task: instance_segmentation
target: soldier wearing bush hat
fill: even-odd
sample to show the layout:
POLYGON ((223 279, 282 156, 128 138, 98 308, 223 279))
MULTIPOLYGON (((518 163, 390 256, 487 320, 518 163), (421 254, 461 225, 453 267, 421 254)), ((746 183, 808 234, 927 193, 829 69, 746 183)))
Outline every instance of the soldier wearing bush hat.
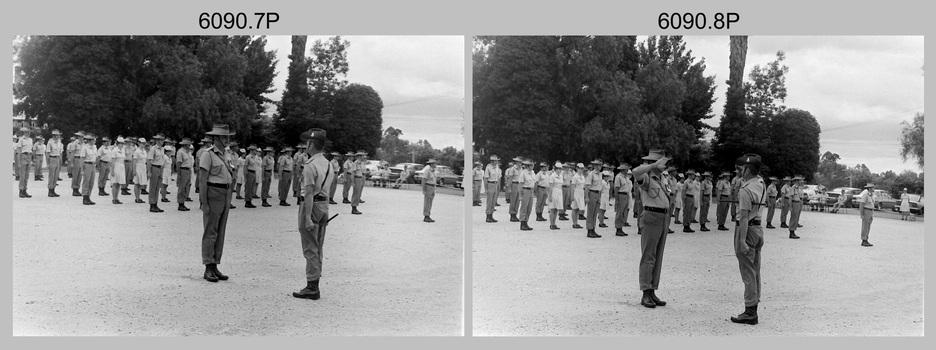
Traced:
POLYGON ((633 185, 627 176, 627 172, 630 168, 630 164, 622 163, 617 168, 619 171, 614 178, 613 187, 613 194, 615 198, 615 236, 628 236, 623 230, 623 227, 629 227, 630 223, 627 223, 632 191, 633 185))
POLYGON ((422 189, 424 197, 424 202, 423 213, 424 217, 423 221, 429 223, 435 222, 430 216, 432 205, 434 198, 436 185, 438 180, 435 173, 436 163, 437 163, 435 159, 429 159, 426 163, 426 165, 423 169, 422 189))
POLYGON ((17 179, 19 182, 19 198, 31 198, 32 196, 27 193, 27 182, 30 166, 32 162, 33 144, 33 140, 30 136, 31 129, 22 126, 20 129, 22 135, 17 142, 17 149, 19 150, 18 159, 19 161, 17 179))
POLYGON ((860 232, 862 241, 861 246, 868 247, 874 246, 867 240, 869 239, 870 227, 873 220, 873 212, 876 206, 876 200, 874 197, 874 189, 875 185, 872 183, 868 183, 863 187, 863 191, 860 193, 857 204, 859 206, 861 221, 862 223, 860 232))
POLYGON ((716 195, 718 199, 718 205, 716 211, 717 218, 716 218, 718 226, 717 230, 725 231, 729 230, 725 225, 731 201, 731 197, 730 172, 725 171, 721 173, 716 186, 716 195))
POLYGON ((520 169, 518 173, 519 196, 518 197, 518 217, 520 224, 520 229, 526 231, 533 229, 528 224, 529 217, 532 211, 533 193, 533 189, 536 185, 535 178, 532 170, 533 162, 528 160, 524 160, 520 162, 520 169))
POLYGON ((739 315, 729 318, 733 322, 753 325, 758 323, 758 317, 757 310, 761 293, 761 280, 760 276, 761 252, 764 242, 761 224, 761 213, 766 204, 766 190, 763 181, 758 177, 761 166, 761 159, 758 155, 748 153, 735 161, 739 168, 738 174, 743 183, 738 192, 738 225, 736 226, 733 243, 735 253, 739 263, 742 280, 744 284, 744 299, 745 311, 739 315))
POLYGON ((483 177, 486 187, 486 208, 485 210, 487 223, 495 223, 498 221, 493 218, 493 212, 495 211, 497 191, 497 187, 499 182, 500 171, 498 167, 499 159, 497 155, 491 155, 490 160, 485 169, 483 177))
POLYGON ((363 214, 356 208, 359 204, 364 202, 361 197, 364 186, 364 175, 366 168, 366 158, 367 152, 360 150, 355 154, 356 158, 351 167, 352 172, 353 190, 351 197, 352 214, 358 215, 363 214))
POLYGON ((351 204, 351 201, 349 199, 351 189, 354 185, 353 176, 355 162, 354 158, 356 153, 350 151, 345 154, 345 160, 343 163, 343 167, 344 185, 342 190, 343 198, 342 204, 351 204))
POLYGON ((293 160, 291 152, 295 150, 291 147, 287 147, 282 150, 280 157, 278 158, 279 172, 278 192, 280 201, 279 206, 290 206, 286 200, 288 197, 288 193, 292 179, 292 172, 294 168, 293 160))
POLYGON ((97 150, 97 155, 99 161, 97 165, 99 174, 98 182, 97 186, 99 190, 99 196, 107 196, 109 195, 105 190, 106 183, 109 179, 110 171, 113 160, 113 148, 111 145, 111 139, 105 136, 101 138, 102 144, 97 150))
POLYGON ((536 221, 546 221, 545 217, 543 217, 543 212, 549 192, 549 176, 548 165, 546 162, 542 162, 538 165, 540 166, 539 171, 535 176, 534 196, 536 199, 536 221))
POLYGON ((476 160, 473 164, 472 175, 472 206, 481 206, 480 194, 482 185, 484 184, 484 172, 481 167, 482 167, 482 163, 476 160))
POLYGON ((790 233, 789 236, 790 239, 796 239, 800 238, 795 232, 798 227, 801 227, 799 220, 802 208, 803 188, 802 181, 805 179, 800 175, 795 175, 793 178, 794 183, 790 191, 791 195, 790 204, 791 202, 789 224, 788 228, 790 233))
POLYGON ((300 135, 300 139, 308 146, 306 151, 310 156, 303 168, 301 197, 305 198, 299 206, 299 229, 303 253, 306 263, 306 286, 298 292, 294 292, 293 297, 315 300, 321 298, 320 283, 322 264, 322 250, 325 234, 329 219, 329 206, 328 199, 329 195, 330 181, 335 181, 331 165, 322 154, 328 140, 324 129, 310 129, 300 135))
POLYGON ((60 197, 55 191, 55 187, 59 184, 56 183, 61 180, 59 177, 60 172, 63 148, 64 148, 61 142, 61 132, 55 128, 52 132, 52 138, 47 143, 46 148, 48 156, 48 160, 49 178, 47 186, 49 190, 48 197, 60 197))
POLYGON ((224 150, 234 133, 227 124, 214 124, 212 129, 205 134, 213 141, 213 146, 202 153, 198 162, 199 174, 199 206, 203 214, 203 234, 201 248, 202 262, 205 266, 204 279, 210 282, 216 282, 229 279, 216 268, 221 260, 232 193, 235 181, 233 170, 225 157, 224 150))
POLYGON ((160 134, 156 134, 151 140, 154 144, 150 149, 147 156, 147 160, 150 165, 149 170, 150 175, 149 180, 148 202, 150 206, 150 212, 159 213, 165 211, 158 207, 158 199, 161 187, 164 182, 162 178, 164 173, 162 169, 170 164, 165 154, 163 144, 165 137, 160 134))
POLYGON ((34 176, 34 181, 42 181, 44 178, 42 174, 43 161, 45 156, 46 150, 44 139, 41 135, 37 135, 34 142, 33 149, 33 164, 35 169, 34 176))
POLYGON ((177 187, 177 202, 179 211, 187 211, 191 210, 184 204, 188 200, 191 188, 192 172, 195 165, 195 158, 191 152, 192 141, 188 138, 183 138, 179 144, 180 146, 176 153, 176 161, 178 164, 177 187))
POLYGON ((661 300, 654 294, 659 285, 663 256, 669 224, 671 218, 670 213, 669 183, 662 176, 662 172, 666 167, 666 162, 670 159, 664 156, 664 151, 659 149, 651 149, 647 156, 643 157, 643 164, 633 169, 632 173, 634 177, 635 186, 639 192, 644 209, 638 220, 638 225, 641 232, 641 257, 639 265, 639 286, 643 293, 641 304, 649 309, 658 306, 665 306, 666 302, 661 300))
POLYGON ((774 176, 770 176, 768 179, 770 180, 770 184, 767 187, 767 197, 766 201, 767 203, 766 228, 771 229, 775 228, 772 224, 772 220, 776 209, 777 199, 779 192, 778 187, 779 189, 780 182, 778 178, 774 176))
POLYGON ((792 185, 790 182, 793 180, 788 176, 786 176, 782 179, 783 183, 779 193, 780 197, 781 210, 780 219, 781 223, 780 228, 790 228, 787 224, 787 218, 791 208, 792 190, 792 185))
MULTIPOLYGON (((331 152, 331 157, 329 161, 334 181, 332 181, 329 190, 329 204, 339 204, 334 200, 334 196, 337 190, 338 176, 340 169, 339 157, 342 155, 338 152, 331 152)), ((302 148, 305 149, 305 147, 302 148)))
MULTIPOLYGON (((305 143, 300 143, 296 145, 297 151, 293 157, 293 166, 292 181, 293 197, 297 198, 297 205, 301 203, 301 199, 299 194, 302 186, 301 179, 303 167, 308 158, 308 154, 306 152, 307 147, 305 143)), ((332 184, 337 186, 337 176, 332 184)), ((330 196, 334 196, 334 191, 330 191, 330 196)), ((333 170, 337 171, 337 166, 333 170)))

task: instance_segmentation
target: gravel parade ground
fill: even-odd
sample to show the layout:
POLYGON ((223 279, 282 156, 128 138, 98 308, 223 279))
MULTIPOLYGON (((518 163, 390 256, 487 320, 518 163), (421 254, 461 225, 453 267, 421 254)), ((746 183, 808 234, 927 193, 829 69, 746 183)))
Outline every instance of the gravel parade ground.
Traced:
MULTIPOLYGON (((669 304, 651 310, 641 305, 637 278, 641 244, 634 218, 630 218, 631 227, 625 227, 626 237, 614 236, 614 208, 608 208, 608 228, 595 228, 602 238, 586 238, 586 229, 572 229, 571 212, 569 221, 556 221, 561 230, 548 230, 549 222, 537 222, 533 213, 529 223, 534 231, 519 231, 519 223, 509 222, 508 206, 502 197, 494 215, 498 223, 485 223, 484 207, 473 207, 473 335, 574 336, 644 335, 663 336, 922 336, 924 332, 924 222, 901 221, 897 214, 876 212, 869 240, 874 247, 860 247, 861 221, 855 208, 844 214, 802 211, 798 240, 788 239, 788 230, 779 228, 779 209, 773 223, 777 229, 765 229, 762 268, 762 291, 758 325, 733 324, 728 318, 744 311, 743 286, 732 244, 734 224, 726 224, 732 231, 716 231, 717 224, 708 223, 709 232, 699 232, 699 224, 692 224, 695 233, 683 233, 681 225, 671 224, 672 233, 667 238, 658 296, 669 304)), ((710 211, 710 219, 715 220, 715 206, 710 211)))
MULTIPOLYGON (((198 196, 192 189, 189 213, 176 210, 174 181, 169 187, 171 203, 159 203, 164 213, 150 213, 148 204, 133 204, 133 196, 120 196, 123 205, 112 205, 110 196, 91 195, 95 206, 82 206, 81 197, 71 197, 70 179, 62 172, 58 198, 47 198, 46 182, 29 181, 30 199, 16 198, 16 182, 12 182, 12 335, 121 335, 156 336, 221 335, 317 336, 330 335, 421 336, 457 336, 462 334, 463 285, 464 199, 460 190, 438 189, 431 214, 436 223, 422 223, 423 197, 416 184, 405 190, 365 187, 359 209, 365 214, 352 216, 350 204, 331 205, 330 215, 341 214, 329 223, 325 241, 321 301, 292 298, 291 293, 305 287, 305 267, 297 225, 296 199, 289 199, 290 207, 278 207, 278 199, 270 201, 273 207, 245 209, 243 200, 233 200, 237 208, 230 211, 224 253, 219 269, 231 278, 214 284, 204 280, 201 259, 202 215, 198 207, 198 196)), ((274 178, 271 193, 276 195, 277 182, 274 178)))

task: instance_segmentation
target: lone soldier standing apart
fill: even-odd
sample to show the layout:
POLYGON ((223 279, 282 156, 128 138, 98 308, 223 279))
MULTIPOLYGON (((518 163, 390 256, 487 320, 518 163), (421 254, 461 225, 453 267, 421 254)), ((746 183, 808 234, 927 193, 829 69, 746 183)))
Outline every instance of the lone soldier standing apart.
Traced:
POLYGON ((292 178, 292 172, 294 167, 293 160, 291 153, 294 150, 290 147, 286 147, 281 155, 279 159, 279 178, 278 189, 280 202, 279 206, 291 206, 286 201, 292 178))
POLYGON ((298 223, 303 253, 306 263, 306 273, 307 285, 301 291, 292 293, 294 297, 307 299, 318 300, 320 296, 319 284, 322 267, 322 248, 329 217, 329 189, 334 178, 330 163, 326 160, 322 153, 327 140, 325 130, 319 129, 312 129, 300 135, 301 140, 307 144, 307 151, 311 157, 304 163, 302 179, 303 188, 300 195, 306 198, 300 205, 298 223))
POLYGON ((424 206, 423 208, 424 222, 430 223, 434 222, 430 215, 436 187, 437 183, 437 178, 435 172, 436 164, 436 160, 430 158, 426 163, 427 165, 423 168, 424 176, 422 180, 422 189, 424 197, 424 206))
POLYGON ((225 157, 224 150, 234 132, 230 131, 229 126, 225 124, 214 124, 213 129, 205 134, 211 138, 214 147, 203 152, 199 161, 199 198, 200 208, 203 214, 202 260, 205 267, 204 279, 210 282, 229 279, 216 268, 221 259, 232 192, 235 181, 233 171, 225 157))
POLYGON ((778 188, 779 180, 777 177, 769 176, 770 183, 767 187, 767 205, 766 228, 771 229, 776 228, 772 225, 772 221, 775 212, 778 193, 779 193, 778 188))
POLYGON ((761 162, 760 157, 755 154, 746 154, 736 162, 741 168, 739 175, 743 183, 738 193, 738 217, 739 221, 735 231, 734 240, 734 249, 739 262, 740 273, 744 284, 744 299, 745 311, 739 315, 730 317, 731 322, 756 325, 758 321, 757 309, 761 292, 761 279, 760 275, 761 257, 761 250, 764 243, 760 212, 765 203, 766 192, 764 182, 758 177, 760 170, 761 162))
POLYGON ((703 180, 701 184, 701 193, 699 217, 700 227, 700 231, 705 232, 711 230, 706 227, 706 223, 709 222, 708 215, 712 199, 713 186, 711 181, 712 177, 712 172, 706 171, 702 174, 703 180))
POLYGON ((32 196, 27 193, 27 188, 29 168, 31 162, 33 145, 33 141, 29 134, 31 129, 24 127, 20 129, 23 133, 17 143, 17 147, 20 149, 19 158, 19 170, 18 174, 19 186, 19 198, 31 198, 32 196))
POLYGON ((613 189, 615 194, 615 220, 616 236, 627 236, 622 227, 630 226, 627 222, 628 217, 631 193, 633 186, 632 182, 627 177, 627 172, 629 169, 629 164, 623 163, 616 169, 620 170, 614 179, 613 189))
POLYGON ((147 160, 150 164, 149 190, 148 197, 148 202, 150 205, 150 212, 160 213, 164 211, 158 207, 159 190, 162 183, 163 167, 169 165, 164 154, 163 143, 164 137, 158 133, 152 138, 155 144, 151 147, 147 156, 147 160))
POLYGON ((661 173, 666 166, 668 159, 663 156, 663 150, 657 149, 652 149, 647 156, 643 157, 644 164, 632 170, 637 189, 640 193, 644 207, 643 211, 638 219, 638 223, 642 226, 641 245, 641 257, 639 267, 639 286, 643 293, 641 304, 649 309, 658 306, 665 306, 666 302, 661 300, 654 294, 659 285, 663 256, 670 218, 667 212, 669 207, 668 186, 661 177, 661 173))
POLYGON ((49 173, 48 186, 49 192, 48 196, 53 197, 60 197, 55 191, 60 171, 63 146, 61 142, 61 132, 56 129, 52 131, 52 138, 47 143, 47 150, 49 159, 48 162, 49 173))
POLYGON ((860 213, 862 223, 861 230, 861 237, 862 241, 861 246, 869 247, 873 246, 868 240, 869 237, 870 227, 873 220, 873 212, 875 207, 874 188, 874 184, 869 183, 864 186, 864 189, 859 196, 859 204, 861 212, 860 213))
POLYGON ((495 223, 498 221, 493 218, 493 214, 496 201, 498 180, 497 179, 498 173, 496 169, 499 158, 495 155, 491 155, 489 164, 488 164, 484 172, 484 181, 486 184, 486 208, 485 210, 487 223, 495 223))
POLYGON ((794 183, 790 190, 791 196, 790 203, 791 201, 790 215, 790 219, 788 228, 790 233, 789 238, 794 239, 801 238, 794 233, 799 225, 799 221, 802 205, 802 183, 803 177, 800 175, 795 175, 793 179, 794 183))

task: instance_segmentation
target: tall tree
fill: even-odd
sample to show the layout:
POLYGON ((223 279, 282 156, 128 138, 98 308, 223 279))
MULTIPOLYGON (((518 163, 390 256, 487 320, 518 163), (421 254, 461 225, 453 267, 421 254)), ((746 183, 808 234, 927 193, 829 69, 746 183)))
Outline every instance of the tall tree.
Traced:
POLYGON ((765 164, 771 169, 771 175, 783 176, 799 174, 804 176, 807 181, 812 181, 819 164, 819 138, 821 129, 816 118, 807 111, 792 108, 779 113, 770 123, 770 134, 771 146, 763 156, 765 164))
POLYGON ((277 113, 274 117, 274 122, 281 139, 288 140, 298 140, 300 134, 312 126, 309 120, 314 117, 311 107, 311 94, 308 83, 308 63, 305 55, 307 36, 291 36, 291 52, 289 56, 290 61, 285 89, 279 104, 277 113))
POLYGON ((381 141, 382 129, 382 113, 383 103, 378 93, 371 86, 353 83, 337 91, 335 99, 335 108, 333 122, 331 126, 330 138, 334 143, 334 149, 347 151, 361 149, 374 156, 381 141))
POLYGON ((788 66, 781 64, 786 57, 784 51, 778 51, 776 55, 777 58, 766 66, 755 65, 751 70, 749 74, 749 81, 744 84, 746 108, 750 115, 757 117, 765 117, 769 118, 782 112, 786 107, 777 103, 785 101, 787 95, 787 91, 785 83, 785 77, 789 70, 788 66))
POLYGON ((921 170, 924 166, 924 113, 917 113, 911 124, 905 121, 901 122, 902 127, 901 140, 901 149, 900 154, 904 162, 909 158, 915 159, 921 170))
POLYGON ((731 36, 729 48, 729 78, 727 82, 727 90, 724 114, 716 131, 714 148, 717 165, 723 169, 729 169, 737 157, 747 151, 744 146, 747 139, 745 135, 748 125, 745 113, 745 95, 743 85, 743 75, 746 62, 748 36, 731 36))

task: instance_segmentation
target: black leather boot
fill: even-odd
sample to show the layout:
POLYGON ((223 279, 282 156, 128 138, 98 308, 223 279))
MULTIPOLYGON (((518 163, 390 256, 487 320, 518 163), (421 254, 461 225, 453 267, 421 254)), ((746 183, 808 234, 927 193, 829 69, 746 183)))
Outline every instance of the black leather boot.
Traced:
POLYGON ((203 278, 208 281, 211 282, 217 282, 220 280, 219 279, 216 275, 213 268, 210 266, 213 264, 205 264, 206 267, 203 278))
POLYGON ((428 216, 424 216, 424 220, 422 221, 429 223, 436 222, 428 216))
POLYGON ((55 196, 54 191, 53 189, 49 189, 48 193, 48 197, 56 197, 56 194, 55 196))
POLYGON ((82 195, 78 190, 73 188, 73 191, 72 196, 79 197, 83 196, 82 195))
POLYGON ((745 307, 745 311, 737 316, 733 316, 729 319, 735 323, 740 323, 745 324, 756 325, 758 322, 757 309, 757 305, 753 305, 755 306, 745 307))
POLYGON ((869 247, 874 246, 867 240, 862 240, 861 246, 869 247))
POLYGON ((90 200, 90 195, 88 196, 83 196, 83 204, 86 205, 92 205, 96 204, 94 202, 90 200))
POLYGON ((655 308, 656 306, 655 302, 653 301, 651 296, 652 290, 653 289, 643 290, 643 295, 641 299, 641 305, 642 305, 648 308, 655 308))
POLYGON ((152 204, 151 203, 149 212, 160 213, 164 211, 165 210, 160 209, 157 204, 152 204))
POLYGON ((315 280, 313 281, 308 281, 306 287, 298 292, 294 292, 293 295, 294 297, 299 298, 317 300, 320 298, 319 280, 315 280))
POLYGON ((521 230, 528 231, 532 230, 533 229, 529 226, 528 225, 528 221, 522 221, 521 224, 521 230))
POLYGON ((214 274, 218 279, 219 280, 228 280, 229 278, 228 276, 223 274, 218 270, 217 265, 218 264, 211 264, 211 269, 213 270, 214 274))
POLYGON ((350 214, 358 215, 362 214, 362 212, 358 211, 356 206, 352 206, 352 213, 350 214))
POLYGON ((493 215, 487 215, 486 222, 489 223, 495 223, 498 221, 493 218, 493 215))
POLYGON ((548 220, 544 217, 543 217, 542 213, 537 213, 536 221, 546 221, 548 220))
POLYGON ((791 239, 799 239, 800 237, 796 235, 794 231, 788 231, 790 232, 789 237, 791 239))
POLYGON ((617 236, 627 236, 627 235, 623 230, 622 228, 617 228, 615 234, 617 236))
POLYGON ((263 199, 262 202, 262 207, 271 207, 271 205, 266 201, 268 200, 263 199))
POLYGON ((587 233, 587 237, 590 238, 601 238, 602 236, 598 234, 597 234, 595 230, 588 230, 587 233))
POLYGON ((510 222, 518 222, 520 221, 516 214, 511 214, 510 217, 510 222))
POLYGON ((650 289, 650 296, 653 302, 658 306, 665 306, 666 304, 666 302, 659 299, 655 294, 655 290, 650 289))

